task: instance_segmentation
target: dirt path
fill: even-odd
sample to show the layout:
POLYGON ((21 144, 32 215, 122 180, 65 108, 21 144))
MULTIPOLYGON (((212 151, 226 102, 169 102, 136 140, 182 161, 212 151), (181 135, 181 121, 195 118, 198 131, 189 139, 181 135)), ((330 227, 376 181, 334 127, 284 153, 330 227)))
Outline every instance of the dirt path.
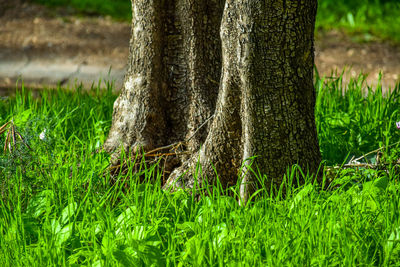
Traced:
MULTIPOLYGON (((2 8, 0 0, 0 88, 14 88, 17 80, 21 77, 27 85, 35 87, 50 86, 60 83, 65 86, 72 86, 77 82, 81 82, 88 88, 93 82, 97 83, 101 79, 114 79, 117 89, 121 88, 128 55, 128 44, 130 32, 130 27, 127 23, 115 22, 108 18, 90 17, 81 18, 74 15, 72 10, 53 10, 29 3, 23 3, 19 0, 8 1, 15 3, 2 8)), ((346 75, 347 80, 361 72, 369 73, 368 83, 376 84, 379 72, 383 71, 384 75, 383 84, 384 88, 393 87, 400 77, 400 46, 396 46, 385 43, 356 43, 342 33, 333 31, 325 34, 319 34, 316 43, 316 65, 321 75, 331 76, 333 70, 342 71, 343 67, 351 68, 346 75)))
POLYGON ((331 32, 319 34, 316 40, 316 55, 315 59, 317 68, 321 75, 328 77, 337 69, 340 73, 343 69, 347 69, 344 80, 349 80, 350 77, 356 77, 361 73, 368 74, 367 83, 376 86, 380 71, 383 73, 382 88, 393 88, 396 83, 400 81, 400 45, 395 45, 387 43, 374 42, 362 43, 352 41, 350 37, 337 31, 331 31, 331 32))
POLYGON ((52 86, 60 82, 65 86, 73 85, 77 82, 82 82, 87 88, 93 83, 97 83, 101 79, 116 79, 116 88, 121 86, 127 60, 130 28, 126 23, 115 22, 107 18, 89 17, 81 18, 68 14, 69 10, 52 10, 36 5, 25 3, 15 5, 6 10, 0 18, 0 87, 14 86, 17 79, 21 76, 26 84, 36 87, 46 85, 52 86))

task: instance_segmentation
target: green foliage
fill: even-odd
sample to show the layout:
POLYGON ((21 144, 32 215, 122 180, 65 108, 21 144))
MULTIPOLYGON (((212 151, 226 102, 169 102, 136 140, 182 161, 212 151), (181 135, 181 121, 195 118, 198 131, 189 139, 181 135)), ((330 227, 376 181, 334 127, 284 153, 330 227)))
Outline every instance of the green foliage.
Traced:
MULTIPOLYGON (((317 2, 319 4, 316 25, 317 29, 329 30, 332 29, 344 29, 351 34, 359 41, 369 41, 377 38, 382 39, 388 39, 393 41, 400 42, 400 2, 396 0, 321 0, 317 2)), ((37 3, 46 5, 52 7, 60 6, 64 8, 71 8, 85 15, 97 14, 100 15, 108 15, 116 19, 121 20, 130 21, 131 17, 131 11, 130 0, 31 0, 37 3)))
POLYGON ((85 15, 94 15, 92 14, 101 15, 107 15, 119 20, 129 21, 132 15, 131 12, 131 4, 130 0, 32 0, 34 2, 52 7, 62 6, 63 7, 71 8, 85 15))
MULTIPOLYGON (((400 189, 397 166, 387 167, 388 171, 364 169, 345 169, 334 171, 336 178, 327 190, 323 190, 300 172, 296 166, 288 170, 284 185, 286 197, 282 197, 281 190, 270 196, 262 189, 252 203, 244 207, 239 206, 236 197, 239 187, 230 187, 225 195, 218 187, 209 186, 209 195, 199 190, 198 195, 180 191, 172 193, 161 190, 159 168, 142 165, 139 173, 118 175, 113 181, 105 170, 110 156, 96 151, 104 141, 111 123, 112 106, 116 96, 110 91, 92 90, 86 93, 79 88, 74 92, 59 89, 40 91, 36 97, 22 89, 15 98, 0 102, 1 125, 13 118, 19 130, 27 139, 33 151, 17 151, 13 154, 0 154, 0 263, 6 266, 163 266, 167 265, 190 266, 260 266, 338 266, 393 265, 400 259, 400 189), (293 187, 293 181, 305 179, 307 183, 299 188, 293 187), (19 164, 5 164, 12 159, 19 164), (25 157, 23 162, 17 162, 20 157, 25 157)), ((364 87, 361 76, 344 90, 341 80, 317 80, 317 97, 316 116, 321 148, 325 159, 331 164, 341 164, 348 154, 357 156, 382 146, 392 145, 399 141, 399 132, 393 124, 399 119, 398 108, 399 103, 398 88, 384 98, 380 89, 364 87)), ((399 156, 397 145, 384 150, 384 157, 389 161, 399 156)))
POLYGON ((324 159, 330 164, 335 164, 340 163, 345 160, 347 155, 358 157, 368 152, 381 147, 387 147, 383 150, 384 156, 388 159, 393 159, 399 156, 398 152, 399 144, 394 144, 393 140, 400 141, 400 131, 396 129, 395 122, 400 120, 400 116, 399 112, 400 108, 400 89, 398 85, 384 96, 380 84, 375 89, 365 84, 365 76, 360 75, 357 79, 351 79, 346 87, 343 86, 342 76, 338 75, 338 78, 332 78, 324 80, 317 79, 316 84, 317 93, 316 112, 317 129, 319 134, 320 146, 324 159))
POLYGON ((378 38, 391 40, 396 42, 400 42, 400 2, 397 0, 321 0, 317 2, 319 6, 316 24, 317 29, 322 29, 327 30, 341 28, 352 34, 359 41, 369 41, 378 38))

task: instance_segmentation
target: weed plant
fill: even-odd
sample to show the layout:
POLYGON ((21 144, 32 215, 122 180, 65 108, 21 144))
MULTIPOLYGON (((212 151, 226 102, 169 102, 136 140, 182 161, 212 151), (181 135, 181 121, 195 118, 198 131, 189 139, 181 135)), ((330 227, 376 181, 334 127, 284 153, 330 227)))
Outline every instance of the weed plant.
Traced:
MULTIPOLYGON (((321 185, 311 183, 310 178, 295 166, 288 170, 283 186, 273 196, 261 190, 255 199, 242 208, 234 196, 239 192, 236 185, 223 191, 218 185, 206 185, 208 190, 201 190, 199 199, 193 194, 181 191, 172 193, 161 190, 159 167, 143 165, 136 174, 121 174, 113 178, 120 182, 109 183, 111 178, 105 170, 109 161, 109 155, 96 151, 104 141, 111 124, 112 105, 115 99, 110 87, 104 91, 94 89, 87 93, 79 87, 74 92, 62 90, 42 90, 35 99, 27 90, 18 91, 16 96, 0 103, 0 126, 13 118, 19 130, 27 139, 33 151, 16 150, 11 154, 0 154, 0 175, 2 190, 0 201, 0 264, 7 266, 184 266, 342 266, 387 265, 396 264, 400 258, 400 200, 398 174, 395 164, 389 165, 383 170, 360 168, 345 169, 335 172, 336 180, 325 190, 321 190, 321 185), (307 182, 297 189, 295 185, 300 178, 307 182), (284 199, 281 194, 284 187, 286 194, 284 199)), ((395 121, 399 120, 399 86, 383 96, 380 86, 372 89, 364 84, 361 76, 344 88, 341 78, 316 81, 317 94, 316 111, 317 125, 322 153, 329 165, 340 164, 352 155, 358 156, 382 146, 386 163, 398 158, 400 133, 395 127, 395 121)))

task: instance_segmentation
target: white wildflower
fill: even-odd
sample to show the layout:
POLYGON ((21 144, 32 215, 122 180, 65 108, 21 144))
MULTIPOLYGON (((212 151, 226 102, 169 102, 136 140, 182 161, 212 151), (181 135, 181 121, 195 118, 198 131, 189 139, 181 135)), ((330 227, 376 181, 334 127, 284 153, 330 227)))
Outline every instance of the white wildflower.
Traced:
POLYGON ((39 138, 39 139, 43 140, 47 137, 46 136, 47 129, 45 129, 40 133, 39 138))

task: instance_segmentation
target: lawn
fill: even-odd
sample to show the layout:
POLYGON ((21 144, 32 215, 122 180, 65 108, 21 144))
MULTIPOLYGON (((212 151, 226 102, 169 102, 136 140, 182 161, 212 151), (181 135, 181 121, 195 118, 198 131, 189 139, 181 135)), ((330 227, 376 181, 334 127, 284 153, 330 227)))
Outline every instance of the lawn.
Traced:
POLYGON ((400 42, 400 1, 396 0, 319 0, 319 5, 316 24, 317 29, 325 30, 340 29, 355 37, 355 41, 369 41, 378 39, 383 40, 387 40, 398 43, 400 42))
MULTIPOLYGON (((321 185, 313 184, 295 166, 287 172, 285 185, 286 197, 282 197, 282 188, 269 195, 264 189, 245 207, 237 205, 238 186, 233 186, 224 192, 217 186, 208 186, 209 192, 201 190, 199 200, 192 194, 182 192, 170 193, 160 189, 161 173, 156 165, 150 166, 142 165, 138 172, 111 177, 107 170, 109 155, 97 151, 105 139, 110 126, 113 102, 116 98, 109 85, 107 90, 92 89, 89 93, 78 88, 73 92, 60 89, 39 91, 32 97, 32 92, 24 89, 14 97, 0 101, 0 126, 11 121, 29 147, 17 137, 14 146, 0 155, 0 263, 5 266, 76 266, 80 265, 103 266, 162 266, 166 265, 193 266, 216 265, 229 266, 293 266, 333 266, 387 265, 396 264, 400 259, 400 201, 399 168, 395 164, 400 155, 400 133, 395 122, 400 119, 399 108, 400 87, 382 97, 381 87, 369 88, 361 77, 351 82, 344 91, 341 79, 316 81, 317 95, 316 114, 320 145, 324 160, 336 169, 326 167, 324 174, 325 183, 334 180, 325 191, 321 189, 321 185), (381 163, 377 169, 340 167, 342 163, 381 147, 381 163), (299 188, 295 188, 296 180, 305 178, 308 182, 299 188)), ((5 144, 6 134, 0 136, 1 149, 5 144)), ((366 157, 372 164, 375 160, 375 154, 366 157)))
MULTIPOLYGON (((396 0, 320 0, 318 3, 318 12, 316 26, 317 30, 329 30, 336 29, 343 30, 355 37, 355 41, 369 41, 378 39, 383 40, 389 40, 395 42, 400 42, 400 1, 396 0)), ((131 15, 130 0, 30 0, 35 2, 53 7, 58 6, 72 8, 82 15, 107 15, 119 20, 130 21, 131 15)))
POLYGON ((71 8, 79 14, 84 15, 101 15, 110 16, 118 20, 130 21, 132 15, 131 12, 131 4, 130 0, 31 0, 31 1, 51 7, 62 7, 71 8))
MULTIPOLYGON (((400 87, 392 88, 391 92, 383 93, 380 85, 372 88, 365 84, 363 75, 344 86, 341 78, 321 80, 316 74, 316 119, 321 151, 326 165, 324 169, 324 185, 311 183, 310 178, 295 166, 288 170, 282 187, 274 190, 261 189, 246 207, 239 206, 237 201, 238 185, 223 190, 217 185, 210 185, 194 194, 180 191, 171 193, 160 188, 162 173, 159 166, 142 164, 140 158, 132 159, 139 167, 137 172, 120 173, 112 177, 108 171, 109 155, 100 151, 110 128, 113 103, 116 97, 110 83, 105 91, 95 87, 88 92, 78 86, 73 91, 65 89, 33 91, 26 89, 18 90, 15 96, 0 99, 0 126, 9 123, 0 136, 0 264, 7 266, 163 266, 167 265, 176 266, 336 266, 395 265, 400 261, 400 186, 399 181, 400 131, 395 125, 400 119, 400 87), (364 155, 358 166, 349 168, 345 164, 364 155), (301 179, 307 180, 304 185, 297 187, 296 182, 301 179), (377 165, 377 152, 365 154, 378 149, 380 159, 377 165)), ((376 38, 400 42, 400 3, 396 0, 324 0, 319 2, 317 28, 321 30, 339 29, 347 32, 362 42, 376 38)), ((130 0, 33 0, 51 6, 70 6, 82 15, 109 15, 116 19, 130 21, 130 0)))

